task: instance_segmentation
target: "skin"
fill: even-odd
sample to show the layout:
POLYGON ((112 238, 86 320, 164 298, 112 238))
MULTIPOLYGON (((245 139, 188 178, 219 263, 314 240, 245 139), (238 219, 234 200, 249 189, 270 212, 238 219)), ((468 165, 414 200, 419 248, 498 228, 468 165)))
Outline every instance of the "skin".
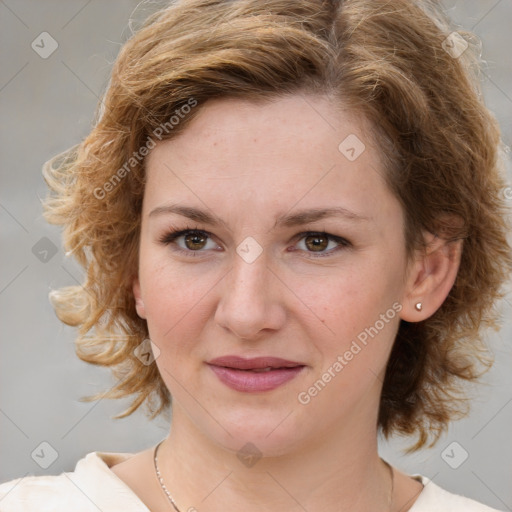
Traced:
MULTIPOLYGON (((425 233, 430 249, 407 260, 405 249, 403 210, 384 182, 384 169, 366 121, 346 111, 335 110, 328 97, 293 95, 264 104, 235 99, 210 100, 180 136, 157 144, 148 157, 141 230, 139 273, 133 284, 138 314, 147 321, 151 339, 161 351, 155 362, 173 398, 172 427, 158 454, 163 479, 182 512, 193 506, 199 511, 262 510, 386 511, 391 487, 390 472, 379 458, 377 448, 377 415, 383 375, 400 320, 422 321, 437 310, 453 285, 460 259, 460 243, 447 244, 425 233), (291 381, 274 390, 260 393, 242 393, 226 387, 205 363, 222 355, 256 356, 271 355, 303 363, 307 368, 291 381), (394 307, 399 304, 400 310, 307 404, 299 403, 298 394, 307 390, 348 350, 356 337, 394 307), (365 219, 335 216, 292 227, 275 226, 277 217, 302 209, 341 207, 365 219), (208 211, 222 220, 214 227, 161 209, 176 203, 208 211), (168 245, 161 241, 171 230, 198 229, 210 233, 209 238, 187 242, 183 236, 168 245), (337 146, 353 133, 366 147, 354 162, 347 159, 337 146), (235 251, 248 236, 254 238, 263 250, 251 264, 235 251), (251 468, 242 464, 236 454, 249 441, 264 455, 251 468), (305 231, 328 233, 350 241, 347 247, 324 239, 318 253, 305 231), (420 313, 413 307, 418 301, 424 304, 420 313)), ((151 448, 111 468, 154 511, 171 509, 155 477, 151 448)), ((396 470, 392 510, 408 510, 422 489, 421 483, 396 470)))

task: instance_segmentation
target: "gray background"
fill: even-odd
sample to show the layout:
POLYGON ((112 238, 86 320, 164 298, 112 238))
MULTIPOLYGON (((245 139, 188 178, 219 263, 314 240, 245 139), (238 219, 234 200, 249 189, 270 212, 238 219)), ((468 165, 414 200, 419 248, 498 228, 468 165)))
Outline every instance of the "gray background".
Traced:
MULTIPOLYGON (((47 193, 40 171, 43 162, 78 142, 88 133, 99 96, 106 87, 109 71, 121 44, 130 34, 127 24, 130 18, 143 19, 152 7, 137 8, 136 0, 70 0, 66 1, 0 0, 1 60, 0 64, 1 144, 1 177, 0 204, 2 264, 0 270, 0 308, 2 340, 0 366, 0 482, 29 474, 40 475, 72 470, 77 460, 92 451, 135 452, 153 445, 167 434, 168 424, 164 417, 149 422, 141 411, 122 421, 110 418, 125 409, 127 401, 80 402, 79 397, 110 387, 113 383, 108 371, 86 365, 74 355, 74 330, 59 323, 47 299, 50 289, 75 283, 81 279, 81 268, 63 256, 58 228, 46 224, 41 215, 40 199, 47 193), (58 49, 44 60, 31 47, 31 43, 45 30, 58 42, 58 49), (49 464, 57 456, 47 470, 39 466, 49 464)), ((489 341, 496 355, 496 364, 477 390, 470 417, 454 424, 434 448, 407 457, 400 452, 407 442, 399 439, 381 443, 381 455, 406 472, 424 474, 452 492, 463 494, 503 510, 512 510, 512 442, 510 434, 512 423, 512 313, 509 300, 501 305, 506 320, 503 331, 489 334, 489 341)), ((512 138, 511 0, 445 1, 454 22, 482 37, 485 65, 483 77, 485 99, 502 124, 504 142, 510 147, 512 138)))

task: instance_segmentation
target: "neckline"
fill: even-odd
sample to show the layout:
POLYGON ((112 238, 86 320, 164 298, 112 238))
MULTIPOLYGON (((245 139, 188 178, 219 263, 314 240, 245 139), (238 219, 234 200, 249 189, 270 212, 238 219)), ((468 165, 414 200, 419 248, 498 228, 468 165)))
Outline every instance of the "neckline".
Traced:
MULTIPOLYGON (((122 452, 104 452, 97 451, 89 453, 84 459, 84 462, 99 465, 103 471, 107 474, 117 487, 122 487, 124 495, 129 495, 133 502, 138 508, 133 510, 140 511, 140 507, 143 507, 144 512, 150 512, 150 510, 134 491, 120 478, 111 470, 112 466, 125 461, 136 455, 136 453, 122 452)), ((420 512, 420 509, 416 509, 417 505, 422 501, 430 496, 437 486, 427 476, 416 473, 406 475, 422 484, 423 488, 417 496, 413 504, 408 512, 420 512), (430 489, 426 492, 427 487, 430 489)))

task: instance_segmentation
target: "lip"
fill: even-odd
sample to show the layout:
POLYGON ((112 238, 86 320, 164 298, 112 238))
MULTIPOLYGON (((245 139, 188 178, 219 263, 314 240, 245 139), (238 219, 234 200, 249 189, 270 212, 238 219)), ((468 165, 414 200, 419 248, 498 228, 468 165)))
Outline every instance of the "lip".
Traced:
POLYGON ((245 370, 252 369, 260 369, 268 367, 275 368, 305 366, 304 363, 288 360, 276 357, 267 356, 263 356, 252 358, 247 358, 229 355, 216 358, 208 362, 208 364, 218 366, 229 368, 245 370))
POLYGON ((291 380, 304 370, 305 366, 303 363, 297 362, 275 357, 268 357, 244 358, 237 356, 223 356, 212 360, 207 363, 220 381, 232 389, 243 392, 261 392, 273 390, 291 380), (265 371, 249 371, 252 370, 262 370, 266 368, 272 369, 265 371))

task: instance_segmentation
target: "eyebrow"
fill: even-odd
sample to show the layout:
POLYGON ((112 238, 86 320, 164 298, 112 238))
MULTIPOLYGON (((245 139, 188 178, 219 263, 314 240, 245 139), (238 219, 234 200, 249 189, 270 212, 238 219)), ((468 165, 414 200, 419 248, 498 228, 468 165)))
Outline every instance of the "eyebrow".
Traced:
MULTIPOLYGON (((275 221, 274 228, 279 226, 290 227, 307 224, 330 217, 340 217, 357 222, 370 220, 369 218, 346 209, 342 207, 332 207, 330 208, 316 208, 303 210, 290 214, 282 214, 275 221)), ((224 223, 221 219, 205 210, 177 204, 170 204, 154 208, 149 214, 150 217, 165 214, 177 214, 195 221, 213 226, 217 226, 224 223)))

